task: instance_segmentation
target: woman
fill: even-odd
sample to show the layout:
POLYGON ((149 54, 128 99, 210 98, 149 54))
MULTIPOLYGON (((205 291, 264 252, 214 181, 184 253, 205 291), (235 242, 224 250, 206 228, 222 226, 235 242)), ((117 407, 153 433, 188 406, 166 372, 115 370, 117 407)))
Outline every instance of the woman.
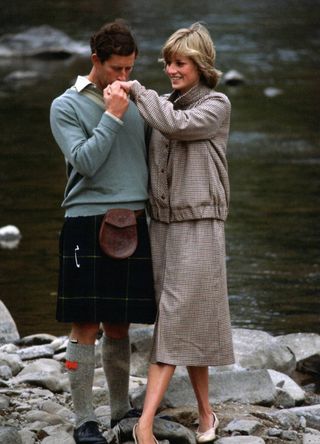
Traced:
POLYGON ((198 404, 199 416, 199 426, 196 436, 198 442, 213 441, 219 422, 209 403, 208 386, 208 366, 231 365, 234 361, 226 281, 224 222, 227 218, 229 199, 229 186, 226 157, 226 147, 228 138, 231 106, 227 96, 213 91, 221 73, 214 68, 215 56, 214 45, 206 28, 197 22, 187 29, 180 29, 167 40, 162 51, 165 69, 174 90, 171 95, 160 97, 155 91, 146 89, 136 81, 113 84, 112 88, 123 87, 133 97, 140 112, 149 125, 153 128, 149 150, 151 182, 150 208, 151 220, 150 230, 158 311, 158 316, 155 328, 145 401, 142 415, 134 429, 134 435, 139 444, 155 444, 152 429, 155 414, 177 365, 186 365, 198 404))

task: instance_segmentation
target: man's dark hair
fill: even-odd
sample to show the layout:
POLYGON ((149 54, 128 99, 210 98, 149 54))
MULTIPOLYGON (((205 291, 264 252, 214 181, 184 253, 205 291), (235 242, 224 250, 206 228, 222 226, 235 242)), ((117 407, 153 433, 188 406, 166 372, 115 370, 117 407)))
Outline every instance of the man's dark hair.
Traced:
POLYGON ((137 56, 138 54, 138 50, 136 42, 127 23, 123 19, 118 19, 111 23, 108 23, 103 26, 95 33, 91 36, 90 42, 91 52, 96 54, 102 63, 107 60, 113 55, 127 56, 133 53, 137 56))

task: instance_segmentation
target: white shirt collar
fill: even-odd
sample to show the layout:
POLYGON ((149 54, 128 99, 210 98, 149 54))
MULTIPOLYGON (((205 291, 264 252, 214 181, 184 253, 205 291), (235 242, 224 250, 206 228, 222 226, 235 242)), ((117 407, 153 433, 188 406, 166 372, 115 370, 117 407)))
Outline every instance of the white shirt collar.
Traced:
POLYGON ((87 77, 78 75, 77 79, 74 85, 74 86, 78 93, 79 93, 89 85, 93 85, 95 86, 87 77))

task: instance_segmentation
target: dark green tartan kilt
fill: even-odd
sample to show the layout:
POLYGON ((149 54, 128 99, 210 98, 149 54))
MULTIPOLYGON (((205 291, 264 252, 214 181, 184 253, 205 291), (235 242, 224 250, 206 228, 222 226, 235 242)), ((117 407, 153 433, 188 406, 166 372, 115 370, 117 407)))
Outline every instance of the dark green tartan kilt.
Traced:
POLYGON ((145 215, 137 217, 138 243, 136 251, 130 258, 118 260, 110 258, 101 251, 98 240, 99 230, 103 215, 97 216, 66 218, 61 231, 59 249, 60 259, 59 282, 56 317, 59 322, 80 322, 143 323, 150 324, 155 322, 156 308, 148 227, 145 215))

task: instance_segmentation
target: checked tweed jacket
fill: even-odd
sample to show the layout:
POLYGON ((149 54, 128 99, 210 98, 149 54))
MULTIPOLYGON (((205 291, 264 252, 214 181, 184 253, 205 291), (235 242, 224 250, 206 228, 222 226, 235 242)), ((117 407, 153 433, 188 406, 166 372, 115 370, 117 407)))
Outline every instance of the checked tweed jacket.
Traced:
POLYGON ((224 94, 215 92, 204 85, 200 84, 194 87, 182 96, 177 96, 175 92, 170 96, 159 97, 155 91, 145 89, 139 82, 134 81, 131 91, 141 115, 157 131, 153 131, 150 143, 149 158, 151 182, 151 192, 150 201, 152 218, 164 222, 211 218, 219 219, 225 221, 228 213, 229 199, 229 189, 228 170, 226 158, 226 148, 229 131, 231 106, 229 100, 224 94))

